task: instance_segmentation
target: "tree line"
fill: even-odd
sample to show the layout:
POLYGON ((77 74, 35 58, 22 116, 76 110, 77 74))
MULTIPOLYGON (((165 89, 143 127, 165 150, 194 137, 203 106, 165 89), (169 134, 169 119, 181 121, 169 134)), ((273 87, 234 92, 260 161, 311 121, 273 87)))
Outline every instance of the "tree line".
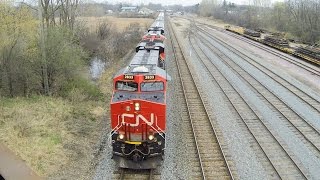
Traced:
POLYGON ((46 94, 46 95, 59 93, 67 84, 78 76, 77 71, 83 67, 84 61, 87 55, 78 42, 78 38, 75 34, 74 23, 75 16, 74 11, 76 1, 68 0, 58 0, 55 2, 51 0, 40 0, 40 8, 29 6, 25 4, 15 5, 13 1, 0 2, 0 72, 0 96, 7 96, 11 97, 18 96, 27 96, 31 94, 46 94), (40 12, 42 16, 37 16, 40 12))
MULTIPOLYGON (((88 98, 101 97, 101 94, 97 87, 89 80, 86 73, 90 60, 90 56, 97 55, 108 61, 114 61, 124 56, 129 51, 126 49, 133 49, 134 45, 138 42, 142 32, 138 25, 133 24, 126 29, 126 32, 118 32, 112 28, 112 23, 104 22, 99 23, 97 29, 92 31, 81 22, 76 20, 77 16, 82 13, 79 10, 80 0, 39 0, 39 6, 22 3, 18 4, 13 1, 0 1, 0 97, 9 97, 39 95, 66 96, 76 90, 85 93, 88 98)), ((85 7, 85 3, 80 6, 85 7)))
POLYGON ((218 19, 241 26, 252 29, 265 29, 275 31, 285 32, 286 33, 285 37, 290 39, 299 40, 308 44, 320 43, 320 0, 286 0, 282 2, 271 3, 271 0, 250 0, 248 5, 237 5, 226 0, 219 2, 216 0, 203 0, 199 6, 198 13, 204 16, 212 16, 218 19))

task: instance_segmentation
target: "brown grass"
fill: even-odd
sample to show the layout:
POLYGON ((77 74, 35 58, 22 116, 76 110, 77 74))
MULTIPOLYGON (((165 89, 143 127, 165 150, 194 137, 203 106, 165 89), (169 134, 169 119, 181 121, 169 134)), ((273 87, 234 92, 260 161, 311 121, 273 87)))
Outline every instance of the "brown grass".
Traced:
POLYGON ((73 102, 60 98, 38 96, 31 98, 16 98, 12 99, 4 98, 0 98, 0 143, 2 142, 26 162, 35 172, 44 177, 51 179, 91 179, 92 172, 91 172, 94 155, 101 135, 107 132, 102 132, 109 123, 104 121, 108 118, 104 118, 109 114, 109 106, 112 90, 112 78, 115 73, 127 63, 126 59, 130 58, 133 53, 129 53, 127 56, 117 61, 107 69, 101 78, 99 79, 98 84, 101 90, 105 95, 107 101, 93 101, 73 102))
POLYGON ((81 22, 87 26, 91 31, 95 31, 100 23, 104 22, 108 22, 112 24, 113 27, 119 29, 117 30, 122 31, 132 23, 139 23, 140 26, 146 28, 150 26, 154 20, 149 18, 119 18, 112 16, 105 16, 103 17, 80 17, 77 19, 80 23, 81 22))
MULTIPOLYGON (((0 99, 0 140, 25 161, 34 170, 40 175, 46 177, 58 173, 62 166, 70 166, 74 159, 88 159, 84 156, 90 156, 90 149, 93 137, 96 137, 100 121, 105 113, 103 103, 89 102, 74 104, 61 98, 43 97, 29 98, 0 99)), ((89 159, 87 163, 89 164, 89 159)))
MULTIPOLYGON (((109 110, 109 105, 112 89, 112 77, 120 68, 125 66, 125 58, 115 62, 105 73, 98 83, 101 90, 105 95, 107 102, 99 101, 88 101, 80 100, 81 92, 75 93, 74 102, 63 98, 37 96, 30 98, 0 98, 0 143, 3 143, 26 162, 34 171, 43 177, 57 179, 81 179, 90 178, 88 172, 92 165, 93 155, 98 142, 103 131, 106 125, 106 116, 109 110)), ((141 26, 149 26, 153 19, 101 17, 103 18, 82 18, 92 30, 102 21, 107 20, 111 22, 118 28, 122 30, 131 23, 139 22, 141 26)))

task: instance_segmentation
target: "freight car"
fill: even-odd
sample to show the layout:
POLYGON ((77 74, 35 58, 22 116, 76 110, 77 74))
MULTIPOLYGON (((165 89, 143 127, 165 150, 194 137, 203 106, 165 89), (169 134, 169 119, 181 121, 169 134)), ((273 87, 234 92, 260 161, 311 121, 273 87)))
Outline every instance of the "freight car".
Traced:
POLYGON ((250 36, 254 37, 259 38, 261 37, 261 33, 253 30, 247 29, 245 29, 244 32, 244 34, 250 36))
POLYGON ((294 51, 294 55, 301 58, 306 59, 309 61, 314 63, 320 65, 320 47, 314 47, 310 46, 308 47, 301 47, 297 48, 295 52, 294 51))
POLYGON ((320 48, 318 47, 308 47, 304 48, 302 47, 295 49, 291 47, 290 48, 289 41, 286 39, 281 38, 278 36, 283 36, 283 33, 273 33, 273 35, 265 36, 263 39, 260 32, 265 33, 268 31, 261 29, 254 31, 247 29, 244 30, 242 27, 237 27, 228 25, 224 27, 226 30, 240 35, 253 40, 264 44, 286 53, 289 54, 302 58, 302 59, 316 64, 320 64, 319 54, 320 48), (259 35, 260 33, 260 37, 258 37, 259 35))
POLYGON ((274 48, 286 53, 291 54, 294 52, 292 48, 290 48, 289 43, 287 39, 285 39, 275 36, 266 36, 263 40, 262 42, 266 45, 267 45, 274 48))
POLYGON ((267 36, 265 37, 263 42, 268 45, 274 46, 285 47, 289 47, 289 45, 288 40, 274 36, 267 36))
POLYGON ((237 27, 228 25, 224 27, 226 28, 225 29, 228 31, 241 35, 243 35, 244 31, 244 28, 240 27, 237 27))

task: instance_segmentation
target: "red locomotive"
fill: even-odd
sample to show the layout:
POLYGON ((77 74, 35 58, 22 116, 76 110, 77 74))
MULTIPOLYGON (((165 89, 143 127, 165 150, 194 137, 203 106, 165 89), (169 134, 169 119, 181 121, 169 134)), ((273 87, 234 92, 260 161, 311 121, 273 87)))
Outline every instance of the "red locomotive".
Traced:
POLYGON ((143 42, 148 42, 150 41, 155 42, 159 42, 163 43, 165 39, 165 35, 164 37, 159 31, 150 31, 145 35, 143 36, 142 41, 143 42))
POLYGON ((118 163, 121 168, 144 169, 148 169, 155 168, 164 154, 165 146, 166 118, 166 96, 167 80, 171 79, 164 69, 164 59, 160 58, 162 53, 164 56, 164 46, 162 42, 157 43, 152 41, 146 42, 142 41, 136 48, 136 53, 128 66, 119 71, 113 80, 114 88, 111 103, 111 126, 112 130, 111 134, 113 153, 113 157, 118 163))

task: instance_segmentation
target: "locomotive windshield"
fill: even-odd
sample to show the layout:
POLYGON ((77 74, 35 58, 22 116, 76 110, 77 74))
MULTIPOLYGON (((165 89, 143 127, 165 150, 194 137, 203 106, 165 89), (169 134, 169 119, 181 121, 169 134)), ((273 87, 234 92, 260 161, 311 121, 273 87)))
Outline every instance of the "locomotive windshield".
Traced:
POLYGON ((137 91, 138 89, 138 84, 136 82, 124 81, 117 81, 116 84, 116 88, 117 90, 132 91, 137 91))
POLYGON ((163 82, 159 82, 155 81, 156 82, 145 82, 141 83, 141 91, 145 91, 143 92, 150 91, 163 91, 164 89, 164 84, 163 82))

